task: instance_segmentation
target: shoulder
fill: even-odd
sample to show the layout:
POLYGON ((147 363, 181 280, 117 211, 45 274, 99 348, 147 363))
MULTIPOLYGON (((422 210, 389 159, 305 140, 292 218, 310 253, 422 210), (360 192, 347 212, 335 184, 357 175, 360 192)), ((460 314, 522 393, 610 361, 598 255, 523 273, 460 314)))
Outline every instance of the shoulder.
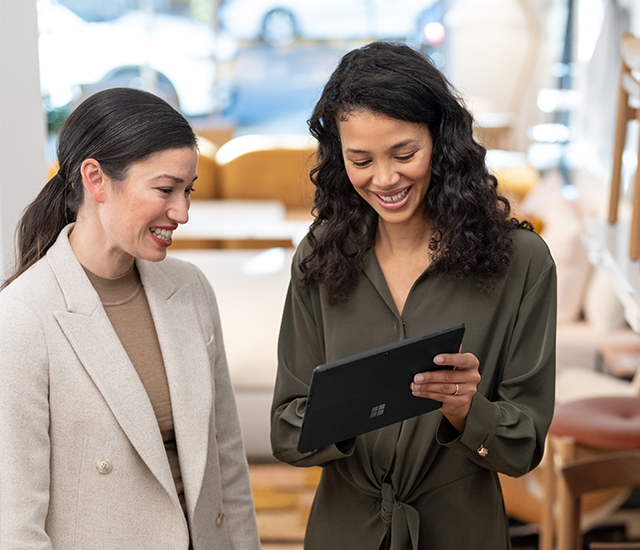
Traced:
POLYGON ((311 233, 307 233, 298 245, 296 250, 294 254, 293 260, 294 264, 298 264, 312 252, 314 247, 313 245, 313 241, 318 239, 320 235, 325 231, 322 225, 311 233))
POLYGON ((513 257, 515 261, 528 261, 539 262, 549 268, 555 266, 549 249, 546 243, 541 236, 534 232, 523 228, 519 228, 512 231, 511 235, 513 246, 513 257))
POLYGON ((513 250, 508 269, 508 277, 522 280, 526 288, 532 288, 541 281, 547 279, 551 282, 555 281, 556 273, 555 264, 546 242, 539 235, 532 231, 520 228, 512 231, 513 250))
POLYGON ((5 316, 8 308, 11 308, 10 304, 36 305, 40 309, 45 309, 47 304, 54 303, 61 299, 61 295, 54 274, 45 258, 42 258, 0 292, 0 312, 5 316))
MULTIPOLYGON (((317 247, 317 243, 322 243, 324 248, 336 246, 342 249, 342 253, 347 257, 354 257, 359 253, 371 246, 371 238, 375 233, 376 221, 377 219, 375 215, 367 215, 358 223, 356 228, 349 229, 347 236, 340 239, 334 237, 333 227, 331 223, 326 221, 316 227, 305 236, 298 246, 294 259, 294 264, 298 264, 312 253, 317 247)), ((318 263, 320 260, 314 257, 314 263, 318 263)), ((310 267, 314 267, 313 262, 310 267)))
POLYGON ((65 300, 46 261, 40 260, 0 292, 0 369, 5 377, 9 368, 28 359, 34 366, 36 357, 47 357, 47 346, 45 340, 46 328, 53 320, 53 312, 66 306, 65 300))

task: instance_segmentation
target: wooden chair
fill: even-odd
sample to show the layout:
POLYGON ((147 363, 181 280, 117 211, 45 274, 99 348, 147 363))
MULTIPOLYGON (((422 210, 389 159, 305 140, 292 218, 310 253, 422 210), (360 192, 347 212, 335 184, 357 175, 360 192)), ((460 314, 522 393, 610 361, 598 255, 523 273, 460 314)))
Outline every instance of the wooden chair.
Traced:
MULTIPOLYGON (((630 106, 630 99, 640 99, 640 80, 638 75, 640 70, 640 38, 628 33, 623 36, 621 47, 621 66, 619 82, 619 91, 611 182, 608 221, 615 224, 618 219, 618 211, 620 196, 622 161, 627 135, 627 122, 636 119, 640 120, 640 109, 630 106)), ((640 169, 636 169, 634 194, 632 206, 632 213, 629 255, 630 259, 635 260, 640 259, 640 169)), ((640 143, 638 157, 640 158, 640 143)))
MULTIPOLYGON (((569 497, 564 502, 565 509, 563 514, 564 522, 561 528, 567 532, 567 544, 560 550, 582 550, 581 521, 581 503, 583 495, 606 489, 624 487, 632 487, 640 485, 640 449, 617 452, 575 462, 562 468, 561 473, 561 479, 569 497)), ((591 548, 640 548, 640 542, 633 545, 608 544, 601 543, 591 545, 591 548)))
MULTIPOLYGON (((221 146, 215 157, 216 161, 219 193, 218 199, 278 200, 286 209, 287 219, 310 220, 315 188, 309 178, 309 171, 313 165, 316 143, 309 135, 248 135, 234 138, 221 146)), ((230 239, 220 244, 224 248, 256 248, 289 247, 293 246, 291 240, 246 240, 230 239)))
MULTIPOLYGON (((544 460, 545 466, 544 499, 541 523, 540 550, 573 550, 569 516, 571 512, 571 496, 562 480, 562 473, 564 469, 583 460, 628 450, 640 450, 640 398, 628 396, 610 396, 581 399, 557 404, 547 440, 544 460), (557 546, 554 546, 554 539, 557 531, 557 546)), ((619 506, 627 496, 628 490, 614 488, 607 492, 587 495, 583 503, 583 510, 594 516, 605 517, 619 506)))
POLYGON ((198 136, 198 161, 197 170, 198 178, 194 186, 195 191, 192 197, 195 200, 214 199, 218 198, 219 190, 217 184, 217 169, 215 159, 218 148, 215 144, 208 139, 202 136, 198 136))
MULTIPOLYGON (((192 195, 192 204, 202 200, 209 200, 218 198, 219 189, 218 184, 217 167, 215 161, 215 155, 218 149, 216 145, 208 139, 197 133, 198 160, 197 169, 198 178, 195 183, 194 187, 195 191, 192 195)), ((186 249, 203 249, 220 248, 221 245, 219 241, 207 239, 185 239, 179 238, 174 239, 171 250, 186 249)))
POLYGON ((312 138, 302 135, 248 135, 235 138, 221 146, 216 155, 216 161, 220 183, 220 198, 233 199, 275 199, 280 201, 289 209, 304 209, 310 214, 312 208, 314 188, 309 178, 309 171, 312 166, 316 145, 312 138))

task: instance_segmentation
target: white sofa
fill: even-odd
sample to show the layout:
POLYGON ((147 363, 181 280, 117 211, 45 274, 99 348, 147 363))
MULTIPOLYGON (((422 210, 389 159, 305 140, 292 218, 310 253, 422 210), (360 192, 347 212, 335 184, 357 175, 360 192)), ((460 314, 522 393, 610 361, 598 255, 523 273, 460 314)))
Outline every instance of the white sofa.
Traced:
POLYGON ((277 365, 277 340, 280 322, 288 285, 293 249, 274 248, 266 250, 182 250, 171 252, 172 256, 192 262, 203 271, 213 286, 218 302, 231 377, 236 397, 246 451, 249 458, 255 461, 273 460, 269 443, 270 420, 270 409, 277 365))

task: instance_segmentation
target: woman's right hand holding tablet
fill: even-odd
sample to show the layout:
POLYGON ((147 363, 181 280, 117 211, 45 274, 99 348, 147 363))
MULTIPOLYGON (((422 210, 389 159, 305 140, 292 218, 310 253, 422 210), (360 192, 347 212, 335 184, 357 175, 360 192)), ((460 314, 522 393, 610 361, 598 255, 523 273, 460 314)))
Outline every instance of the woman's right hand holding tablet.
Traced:
POLYGON ((434 359, 434 363, 441 365, 451 365, 454 369, 447 369, 431 371, 416 374, 411 385, 412 394, 418 397, 429 398, 442 402, 441 412, 457 430, 461 434, 464 430, 472 399, 476 392, 481 378, 479 371, 479 361, 472 353, 457 353, 455 354, 439 354, 434 359))

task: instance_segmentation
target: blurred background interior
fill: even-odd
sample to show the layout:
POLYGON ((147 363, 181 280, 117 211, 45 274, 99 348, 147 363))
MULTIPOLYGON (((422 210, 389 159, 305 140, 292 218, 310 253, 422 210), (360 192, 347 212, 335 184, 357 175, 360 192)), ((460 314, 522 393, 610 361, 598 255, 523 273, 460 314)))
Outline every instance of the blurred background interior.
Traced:
POLYGON ((276 368, 276 341, 292 253, 310 223, 313 189, 308 177, 315 147, 305 124, 329 76, 343 53, 377 39, 402 41, 426 53, 458 89, 474 116, 476 137, 488 149, 487 162, 519 216, 531 220, 550 247, 559 271, 557 409, 543 464, 522 479, 501 478, 515 547, 575 549, 599 542, 640 540, 639 499, 633 486, 589 496, 579 522, 563 472, 573 464, 596 456, 640 449, 640 193, 637 173, 640 93, 640 3, 636 0, 110 0, 1 0, 0 11, 0 272, 5 273, 13 263, 13 232, 20 212, 55 171, 55 139, 63 121, 80 101, 99 90, 118 85, 146 89, 164 97, 189 119, 200 138, 199 174, 189 224, 175 232, 172 254, 198 264, 210 279, 219 299, 232 378, 237 396, 264 547, 299 549, 319 471, 275 466, 269 448, 269 409, 276 368))

